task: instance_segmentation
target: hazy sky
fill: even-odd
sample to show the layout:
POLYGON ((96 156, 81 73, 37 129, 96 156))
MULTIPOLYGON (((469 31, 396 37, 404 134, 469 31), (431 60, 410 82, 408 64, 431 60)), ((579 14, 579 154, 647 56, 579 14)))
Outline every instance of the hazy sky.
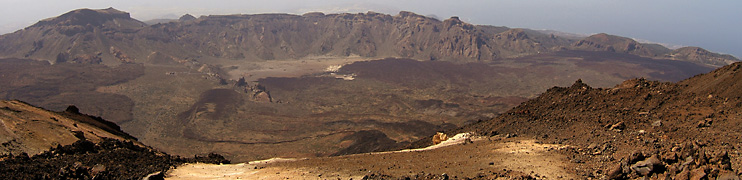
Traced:
POLYGON ((663 43, 688 46, 698 46, 717 52, 732 54, 742 58, 742 1, 738 0, 372 0, 278 0, 264 1, 242 0, 180 0, 176 1, 148 0, 0 0, 0 33, 9 33, 27 26, 45 18, 57 16, 74 9, 85 8, 102 8, 113 7, 120 10, 130 12, 133 17, 142 21, 157 18, 176 18, 182 14, 189 13, 195 16, 217 14, 293 13, 300 14, 310 11, 320 11, 328 13, 343 12, 365 12, 370 10, 378 12, 394 14, 401 10, 410 11, 424 15, 434 15, 443 19, 453 16, 459 16, 462 20, 475 24, 480 24, 537 29, 548 29, 581 34, 606 33, 663 43))

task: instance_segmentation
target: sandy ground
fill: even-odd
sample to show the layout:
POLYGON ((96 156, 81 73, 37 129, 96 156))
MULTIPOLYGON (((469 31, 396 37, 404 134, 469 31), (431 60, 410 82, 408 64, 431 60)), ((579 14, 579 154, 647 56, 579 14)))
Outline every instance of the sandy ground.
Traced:
POLYGON ((168 172, 166 179, 339 179, 360 179, 365 175, 372 173, 378 173, 396 176, 404 176, 422 173, 441 174, 445 173, 454 178, 461 177, 472 177, 480 173, 496 172, 504 170, 518 171, 545 179, 572 179, 576 177, 566 168, 571 166, 566 158, 553 151, 566 146, 547 144, 540 144, 531 139, 519 138, 490 138, 474 137, 466 143, 467 136, 460 136, 438 146, 420 149, 391 152, 371 153, 332 157, 300 159, 283 159, 277 158, 268 160, 226 165, 194 164, 187 164, 168 172))
POLYGON ((345 57, 334 57, 316 56, 314 57, 308 57, 296 60, 274 60, 262 62, 236 62, 234 61, 222 62, 224 67, 237 67, 234 69, 226 69, 231 79, 239 79, 240 77, 244 77, 246 81, 255 81, 261 78, 272 77, 298 77, 306 75, 325 72, 329 66, 333 66, 349 64, 354 62, 361 61, 373 60, 373 59, 355 56, 345 57))

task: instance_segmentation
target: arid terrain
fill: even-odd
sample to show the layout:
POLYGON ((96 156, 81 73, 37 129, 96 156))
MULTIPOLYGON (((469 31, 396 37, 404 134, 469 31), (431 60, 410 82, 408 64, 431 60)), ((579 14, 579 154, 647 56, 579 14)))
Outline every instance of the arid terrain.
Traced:
MULTIPOLYGON (((407 151, 359 154, 325 158, 293 159, 278 159, 232 165, 215 165, 189 164, 169 172, 168 177, 173 179, 212 178, 282 179, 286 178, 355 179, 401 179, 405 178, 426 179, 454 178, 495 179, 499 177, 510 179, 634 179, 642 178, 661 179, 739 179, 741 164, 739 124, 741 114, 737 111, 742 104, 739 90, 741 63, 735 63, 707 74, 701 75, 676 83, 664 83, 639 79, 628 80, 612 88, 593 88, 579 81, 568 87, 555 87, 496 118, 475 123, 446 133, 453 134, 459 132, 473 133, 470 141, 425 151, 407 151)), ((417 146, 426 147, 434 144, 428 139, 421 139, 417 146)))
POLYGON ((173 178, 244 178, 395 179, 408 177, 417 179, 464 178, 487 179, 505 178, 526 179, 607 179, 719 177, 730 174, 739 176, 739 111, 739 59, 693 46, 671 50, 661 45, 640 43, 630 38, 601 33, 582 37, 548 31, 469 24, 456 17, 441 20, 403 11, 394 16, 380 13, 212 15, 146 24, 130 17, 129 13, 110 8, 97 10, 80 9, 40 21, 22 30, 0 36, 0 98, 5 99, 0 105, 5 131, 0 131, 5 172, 24 173, 22 163, 38 166, 55 164, 25 178, 51 177, 61 168, 72 168, 85 178, 95 177, 96 159, 114 157, 118 150, 133 154, 127 164, 153 160, 153 166, 140 168, 126 177, 139 177, 190 162, 238 162, 232 165, 187 164, 163 175, 173 178), (431 138, 437 131, 452 135, 470 132, 471 138, 454 145, 421 151, 388 152, 433 146, 431 138), (88 158, 78 166, 59 167, 75 158, 88 158), (204 161, 181 158, 209 154, 204 161), (255 162, 273 158, 286 158, 273 162, 255 162), (78 150, 59 152, 64 147, 78 150))
POLYGON ((567 147, 563 145, 539 144, 523 138, 503 139, 494 137, 490 139, 486 138, 474 139, 471 143, 454 145, 427 150, 383 153, 360 154, 327 158, 293 159, 275 159, 271 161, 266 161, 224 165, 200 164, 187 164, 167 173, 166 179, 196 179, 200 178, 229 179, 283 179, 287 178, 320 179, 394 179, 408 177, 419 179, 440 179, 444 174, 452 179, 471 178, 495 178, 502 177, 515 179, 517 178, 536 177, 540 179, 576 179, 570 163, 564 155, 556 152, 567 147))
POLYGON ((710 70, 710 68, 682 61, 658 60, 609 52, 565 51, 505 60, 494 63, 455 63, 438 61, 424 62, 406 59, 369 60, 346 64, 353 61, 325 60, 312 66, 300 66, 287 73, 274 70, 291 62, 280 61, 261 64, 270 68, 257 69, 254 76, 262 76, 256 81, 223 80, 218 74, 232 74, 228 69, 209 66, 161 65, 121 65, 112 69, 102 65, 87 65, 75 66, 63 64, 52 65, 38 61, 6 60, 3 73, 13 77, 22 76, 29 82, 23 83, 16 78, 5 79, 4 93, 8 99, 18 99, 35 103, 54 110, 62 110, 67 105, 75 104, 85 113, 97 115, 113 121, 144 143, 178 155, 186 155, 204 152, 217 152, 231 159, 245 161, 269 158, 275 156, 311 157, 396 149, 438 131, 492 118, 550 87, 568 85, 576 78, 582 78, 587 82, 607 87, 629 78, 644 77, 657 80, 674 81, 710 70), (82 71, 88 66, 97 67, 99 71, 87 72, 88 76, 67 77, 70 81, 61 80, 71 71, 82 71), (77 81, 90 82, 88 86, 69 86, 77 81), (327 71, 329 64, 336 64, 337 70, 327 71), (57 81, 42 81, 51 77, 62 79, 57 81), (105 82, 100 77, 118 78, 105 82), (53 68, 44 72, 34 69, 53 68), (92 82, 85 78, 99 78, 92 82))

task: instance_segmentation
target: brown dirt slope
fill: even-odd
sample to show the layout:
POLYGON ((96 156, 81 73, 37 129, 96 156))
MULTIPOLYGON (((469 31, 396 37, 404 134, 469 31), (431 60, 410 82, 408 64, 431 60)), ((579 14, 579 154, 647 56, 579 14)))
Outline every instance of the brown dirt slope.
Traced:
POLYGON ((742 63, 735 63, 706 74, 696 76, 678 83, 665 83, 640 79, 629 80, 613 88, 593 88, 579 81, 570 87, 555 87, 548 90, 537 98, 528 101, 494 119, 470 125, 453 132, 463 132, 472 131, 482 135, 508 134, 535 138, 543 142, 565 144, 577 147, 572 150, 564 152, 575 162, 581 163, 575 168, 580 169, 581 175, 586 177, 635 178, 643 176, 681 178, 696 177, 713 178, 739 175, 742 162, 740 155, 742 113, 740 109, 742 105, 739 70, 742 63))
POLYGON ((74 106, 70 106, 65 112, 54 112, 39 108, 20 101, 0 101, 0 120, 2 127, 2 131, 0 131, 0 140, 2 144, 0 147, 0 154, 13 154, 18 155, 23 153, 33 155, 38 154, 50 148, 60 145, 69 145, 78 140, 85 139, 95 142, 102 140, 102 138, 108 138, 122 140, 135 140, 137 139, 120 130, 120 128, 115 124, 97 117, 80 114, 78 109, 74 106))
POLYGON ((149 174, 160 171, 164 171, 178 165, 191 162, 218 163, 229 163, 221 155, 213 154, 191 158, 182 158, 168 155, 138 142, 135 138, 120 130, 119 126, 101 118, 81 114, 75 105, 62 112, 54 112, 39 108, 20 101, 0 101, 0 153, 0 179, 139 179, 149 174))

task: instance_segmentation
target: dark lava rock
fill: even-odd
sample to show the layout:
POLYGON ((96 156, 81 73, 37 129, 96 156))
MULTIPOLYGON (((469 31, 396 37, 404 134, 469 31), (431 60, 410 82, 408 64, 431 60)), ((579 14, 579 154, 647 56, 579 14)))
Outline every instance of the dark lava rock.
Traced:
POLYGON ((94 143, 86 140, 80 140, 70 145, 53 148, 41 154, 30 157, 26 154, 10 157, 0 161, 0 179, 139 179, 156 172, 163 172, 173 167, 186 163, 198 162, 211 163, 230 163, 218 154, 211 154, 203 157, 197 156, 193 158, 182 158, 169 155, 145 146, 137 145, 130 141, 121 141, 113 139, 105 139, 98 143, 94 143))

